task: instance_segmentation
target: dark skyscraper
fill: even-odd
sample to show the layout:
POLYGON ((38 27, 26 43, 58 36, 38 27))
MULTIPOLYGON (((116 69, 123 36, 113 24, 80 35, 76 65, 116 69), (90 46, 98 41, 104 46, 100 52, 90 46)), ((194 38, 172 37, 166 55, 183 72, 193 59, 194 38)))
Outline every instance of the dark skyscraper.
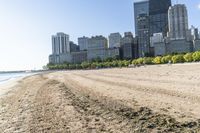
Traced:
POLYGON ((135 2, 134 5, 135 25, 135 33, 138 38, 138 48, 139 56, 142 57, 146 55, 154 55, 154 47, 152 46, 150 46, 150 37, 153 36, 154 33, 162 33, 164 37, 165 35, 166 37, 169 28, 168 27, 168 10, 171 5, 171 0, 143 0, 145 1, 135 2))
POLYGON ((149 1, 147 0, 143 0, 145 1, 135 2, 134 5, 134 15, 135 27, 135 31, 136 37, 138 34, 138 26, 137 17, 141 14, 145 14, 149 15, 149 1))
POLYGON ((149 28, 150 32, 150 36, 153 36, 154 33, 163 33, 164 37, 165 36, 168 30, 168 10, 171 5, 171 0, 149 0, 149 18, 150 30, 149 28))
POLYGON ((138 29, 138 38, 139 48, 138 46, 139 52, 139 57, 143 57, 149 54, 150 50, 150 44, 149 29, 149 16, 146 14, 141 14, 137 17, 138 29))

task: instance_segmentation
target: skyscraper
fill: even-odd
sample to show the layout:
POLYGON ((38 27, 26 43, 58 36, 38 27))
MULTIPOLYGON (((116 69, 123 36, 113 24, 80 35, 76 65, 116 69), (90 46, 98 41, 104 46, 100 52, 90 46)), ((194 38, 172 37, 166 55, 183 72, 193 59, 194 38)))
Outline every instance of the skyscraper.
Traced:
POLYGON ((105 39, 105 37, 100 35, 100 36, 91 37, 89 40, 88 46, 88 50, 99 49, 104 49, 108 48, 108 42, 106 37, 105 39))
POLYGON ((147 0, 143 0, 145 1, 135 2, 134 5, 134 15, 135 27, 135 31, 136 37, 138 34, 138 26, 137 17, 141 14, 145 14, 149 15, 149 1, 147 0))
POLYGON ((109 48, 120 47, 121 45, 121 41, 122 35, 121 37, 120 33, 111 33, 108 38, 109 38, 109 48))
POLYGON ((135 55, 134 52, 134 41, 133 34, 130 32, 126 32, 125 31, 124 36, 121 41, 122 45, 122 54, 124 59, 130 59, 135 58, 134 55, 135 55))
POLYGON ((78 38, 78 44, 80 48, 81 51, 83 51, 88 49, 89 38, 84 36, 85 37, 78 38))
POLYGON ((61 33, 57 33, 57 34, 52 36, 52 54, 55 55, 63 54, 69 52, 70 52, 70 48, 69 35, 59 32, 61 33))
POLYGON ((163 33, 164 36, 166 36, 168 29, 168 10, 171 5, 171 0, 149 0, 149 25, 150 36, 153 36, 154 33, 163 33))
POLYGON ((178 4, 176 5, 175 5, 169 8, 169 13, 168 11, 169 17, 168 19, 169 23, 169 31, 168 36, 169 36, 171 40, 186 39, 188 35, 189 30, 188 29, 188 16, 186 6, 183 4, 178 4))
POLYGON ((137 17, 138 27, 138 43, 139 43, 138 47, 139 53, 139 57, 143 57, 147 55, 149 55, 150 51, 150 43, 149 28, 149 16, 146 14, 141 14, 137 17))

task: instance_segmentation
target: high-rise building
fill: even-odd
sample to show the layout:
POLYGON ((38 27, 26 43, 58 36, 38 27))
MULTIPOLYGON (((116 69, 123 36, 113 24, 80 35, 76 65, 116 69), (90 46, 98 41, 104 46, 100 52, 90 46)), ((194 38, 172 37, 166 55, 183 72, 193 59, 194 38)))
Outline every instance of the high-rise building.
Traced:
POLYGON ((166 36, 168 29, 168 10, 171 5, 171 0, 149 0, 149 26, 150 36, 153 36, 154 33, 161 33, 165 36, 166 36))
POLYGON ((89 40, 88 46, 88 50, 99 49, 103 49, 108 48, 108 43, 107 38, 106 38, 102 36, 94 36, 96 37, 91 37, 89 40))
POLYGON ((168 35, 172 41, 173 40, 186 39, 188 35, 188 34, 190 31, 188 29, 188 15, 186 7, 184 4, 178 4, 170 7, 168 12, 169 18, 168 17, 169 25, 169 30, 168 35))
POLYGON ((145 14, 149 15, 149 1, 147 0, 143 0, 145 1, 135 2, 134 5, 134 17, 135 27, 135 31, 136 37, 138 34, 138 26, 137 17, 141 14, 145 14))
POLYGON ((89 38, 84 36, 85 37, 78 38, 78 44, 80 48, 80 51, 83 51, 88 49, 89 38))
POLYGON ((143 57, 147 55, 149 55, 150 51, 150 43, 149 28, 149 16, 146 14, 141 14, 137 17, 138 27, 138 49, 139 57, 143 57))
POLYGON ((111 33, 108 38, 109 40, 109 48, 120 47, 121 45, 121 41, 122 35, 121 37, 120 33, 111 33))
POLYGON ((199 35, 198 28, 194 28, 192 32, 193 38, 195 40, 199 40, 200 39, 199 35))
POLYGON ((71 40, 70 42, 70 52, 76 52, 80 51, 79 48, 79 46, 73 42, 71 40))
POLYGON ((137 47, 135 46, 134 45, 134 41, 133 34, 130 32, 126 32, 125 31, 124 36, 121 41, 122 45, 122 58, 125 59, 131 59, 135 58, 135 54, 134 47, 137 47))
POLYGON ((57 33, 57 34, 52 36, 52 54, 55 55, 63 54, 69 52, 70 52, 69 36, 69 35, 59 32, 61 33, 57 33))

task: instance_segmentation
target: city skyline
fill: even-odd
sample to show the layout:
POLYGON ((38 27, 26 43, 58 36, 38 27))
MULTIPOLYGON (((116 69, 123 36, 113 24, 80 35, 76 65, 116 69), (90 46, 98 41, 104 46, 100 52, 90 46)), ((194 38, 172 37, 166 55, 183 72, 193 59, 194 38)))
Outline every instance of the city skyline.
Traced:
MULTIPOLYGON (((16 70, 40 68, 48 62, 47 56, 51 53, 51 40, 50 36, 57 32, 64 32, 70 35, 70 40, 77 43, 78 37, 86 36, 88 37, 96 35, 102 35, 108 37, 109 34, 115 32, 119 32, 123 35, 123 32, 130 31, 134 33, 134 23, 133 0, 131 0, 115 2, 114 0, 105 1, 97 1, 87 0, 83 2, 79 0, 69 1, 60 0, 59 4, 53 1, 39 1, 39 0, 27 2, 23 0, 13 1, 9 0, 5 2, 1 2, 0 10, 2 18, 2 23, 0 29, 2 29, 0 40, 0 59, 2 62, 0 65, 0 70, 16 70), (114 1, 117 6, 111 6, 114 1), (107 3, 106 5, 103 3, 107 3), (89 9, 86 7, 90 7, 89 9)), ((196 0, 189 2, 186 0, 182 0, 178 2, 186 5, 188 9, 189 22, 189 26, 192 25, 199 28, 200 26, 200 20, 197 20, 200 9, 198 9, 200 3, 196 0)), ((175 3, 173 0, 173 4, 175 3)))

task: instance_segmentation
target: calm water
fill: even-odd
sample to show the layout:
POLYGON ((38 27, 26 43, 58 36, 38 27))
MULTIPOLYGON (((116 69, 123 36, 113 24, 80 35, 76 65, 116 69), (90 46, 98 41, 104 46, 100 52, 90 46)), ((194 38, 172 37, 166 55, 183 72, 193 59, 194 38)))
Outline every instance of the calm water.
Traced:
POLYGON ((6 83, 6 82, 19 78, 21 78, 31 75, 35 74, 33 73, 0 73, 0 84, 6 83))

